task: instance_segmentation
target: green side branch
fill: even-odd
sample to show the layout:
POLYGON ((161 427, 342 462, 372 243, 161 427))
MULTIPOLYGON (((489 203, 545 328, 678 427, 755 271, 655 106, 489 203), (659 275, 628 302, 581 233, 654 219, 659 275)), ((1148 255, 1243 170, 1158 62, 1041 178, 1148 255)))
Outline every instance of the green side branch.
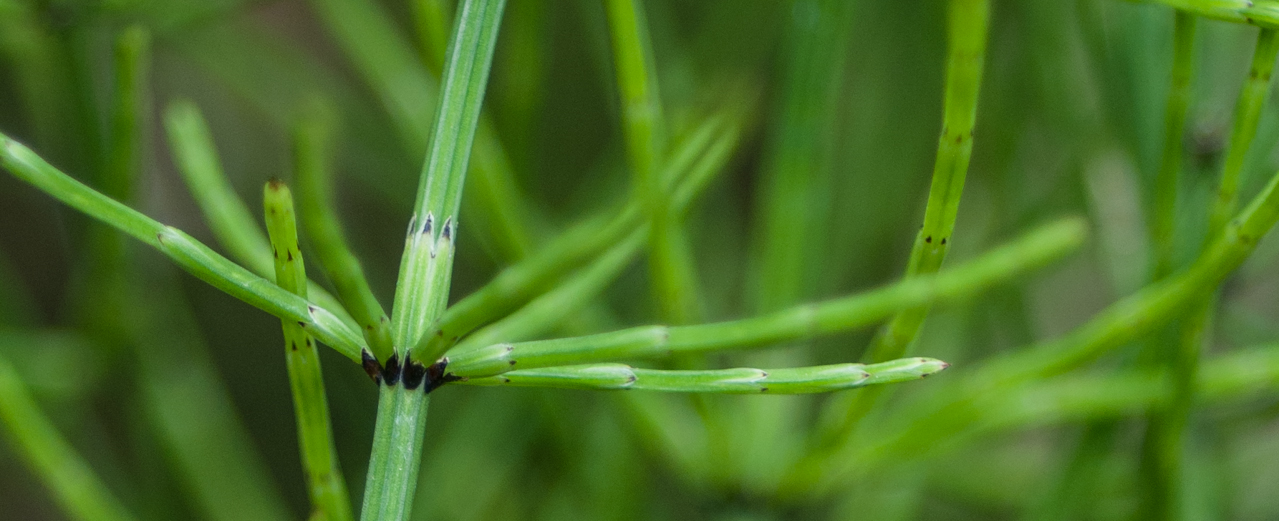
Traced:
POLYGON ((930 358, 910 358, 870 365, 851 363, 796 368, 774 369, 737 368, 714 370, 660 370, 635 368, 624 364, 602 364, 553 367, 512 371, 501 375, 463 380, 458 383, 485 386, 540 387, 600 390, 639 390, 686 393, 755 394, 806 394, 831 392, 878 384, 896 383, 924 378, 945 369, 949 364, 930 358))
MULTIPOLYGON (((590 217, 560 234, 528 258, 503 270, 487 284, 448 308, 423 338, 425 352, 435 355, 443 353, 466 334, 511 312, 534 297, 551 289, 560 276, 593 258, 599 263, 602 252, 628 240, 629 235, 646 229, 639 203, 632 197, 621 208, 590 217)), ((723 168, 740 142, 742 129, 736 121, 724 122, 717 117, 709 119, 687 139, 677 146, 663 177, 673 186, 675 210, 680 216, 687 212, 696 197, 723 168)))
MULTIPOLYGON (((906 276, 911 277, 935 272, 941 268, 951 242, 972 150, 974 129, 986 47, 990 8, 988 0, 951 0, 948 26, 949 42, 943 123, 924 220, 913 245, 906 276)), ((927 307, 904 311, 895 317, 876 334, 868 350, 870 361, 882 361, 900 357, 917 337, 928 311, 927 307)))
MULTIPOLYGON (((214 235, 231 257, 257 275, 273 280, 275 276, 270 244, 254 215, 232 187, 223 170, 207 124, 197 107, 189 101, 178 101, 170 104, 165 114, 165 126, 178 168, 214 235)), ((314 281, 308 283, 308 293, 315 302, 332 312, 351 328, 359 327, 339 301, 314 281)))
POLYGON ((254 274, 227 259, 180 230, 162 224, 88 187, 55 168, 25 146, 0 133, 0 165, 17 177, 73 208, 109 225, 160 251, 189 273, 234 297, 280 318, 297 322, 316 338, 358 363, 364 346, 362 337, 334 313, 323 307, 284 290, 272 282, 254 274))
POLYGON ((332 112, 325 106, 317 103, 309 106, 306 114, 297 124, 294 131, 294 165, 301 219, 317 255, 319 264, 334 287, 338 296, 360 327, 374 357, 381 362, 387 361, 393 352, 389 318, 370 287, 358 258, 349 249, 333 205, 331 151, 335 143, 332 137, 332 112))
MULTIPOLYGON (((302 462, 313 510, 329 521, 341 521, 353 519, 347 488, 339 466, 332 434, 329 410, 317 348, 311 336, 294 321, 282 320, 288 374, 293 398, 302 462)), ((270 181, 264 188, 263 198, 268 233, 272 246, 277 285, 286 290, 306 299, 307 278, 298 239, 293 201, 290 191, 281 181, 270 181)))
POLYGON ((495 375, 517 369, 666 356, 673 354, 754 347, 804 339, 870 325, 902 310, 932 302, 960 298, 1058 258, 1079 246, 1086 233, 1084 222, 1071 218, 1046 225, 1007 245, 997 248, 970 262, 939 274, 914 277, 871 291, 821 303, 804 305, 753 318, 692 326, 646 326, 594 335, 510 344, 498 344, 450 356, 449 370, 458 377, 477 377, 495 375))
POLYGON ((41 411, 14 367, 5 358, 0 358, 0 423, 6 427, 8 441, 52 493, 56 502, 69 518, 81 521, 129 521, 135 519, 82 458, 57 430, 52 423, 41 411))
POLYGON ((791 491, 810 490, 812 494, 830 490, 830 486, 884 463, 886 455, 923 454, 939 435, 972 424, 977 412, 971 407, 975 397, 1003 392, 1028 381, 1050 377, 1081 366, 1121 346, 1138 339, 1186 311, 1188 306, 1215 287, 1251 255, 1257 243, 1279 220, 1279 177, 1278 173, 1190 267, 1113 304, 1086 323, 1065 336, 997 356, 957 378, 927 402, 913 407, 895 422, 897 428, 878 431, 870 439, 854 435, 847 436, 838 449, 808 458, 789 475, 787 489, 791 491))

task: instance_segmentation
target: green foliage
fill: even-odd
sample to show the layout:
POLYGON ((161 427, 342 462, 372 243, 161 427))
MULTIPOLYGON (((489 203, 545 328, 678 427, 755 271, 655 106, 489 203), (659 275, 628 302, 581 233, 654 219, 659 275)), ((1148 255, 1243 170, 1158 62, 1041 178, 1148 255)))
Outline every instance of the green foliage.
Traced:
POLYGON ((539 0, 331 0, 71 3, 0 0, 0 97, 0 168, 0 323, 0 510, 16 518, 131 519, 893 519, 1269 519, 1279 516, 1279 502, 1255 483, 1272 483, 1279 329, 1273 326, 1276 247, 1266 236, 1279 220, 1279 112, 1269 101, 1279 36, 1279 1, 1248 1, 892 2, 824 0, 682 2, 618 0, 557 5, 539 0))

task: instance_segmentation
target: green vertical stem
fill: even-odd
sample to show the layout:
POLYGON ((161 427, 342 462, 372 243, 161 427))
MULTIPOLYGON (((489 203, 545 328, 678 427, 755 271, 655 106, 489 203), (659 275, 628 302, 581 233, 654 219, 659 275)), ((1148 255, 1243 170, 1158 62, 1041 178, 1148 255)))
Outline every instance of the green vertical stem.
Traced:
POLYGON ((334 147, 332 113, 326 105, 316 102, 308 106, 307 112, 294 129, 294 164, 301 221, 309 236, 321 266, 342 302, 358 324, 376 360, 386 362, 393 352, 389 318, 369 286, 360 263, 348 246, 333 205, 331 156, 334 147))
MULTIPOLYGON (((937 272, 943 264, 950 245, 973 144, 973 132, 982 77, 989 18, 989 0, 950 0, 948 23, 949 40, 943 126, 939 140, 932 181, 923 224, 915 240, 905 277, 909 278, 937 272)), ((929 310, 928 306, 902 311, 877 331, 864 358, 872 363, 902 357, 918 336, 929 310)), ((826 444, 849 429, 870 410, 885 390, 881 388, 873 388, 852 396, 846 402, 832 401, 847 407, 841 418, 819 433, 819 443, 826 444)))
POLYGON ((53 494, 54 498, 68 517, 81 521, 128 521, 134 518, 79 455, 57 431, 48 418, 42 413, 16 371, 7 360, 0 358, 0 423, 6 428, 8 440, 53 494))
POLYGON ((651 283, 664 319, 674 323, 695 323, 702 315, 702 306, 697 291, 697 279, 690 251, 682 229, 672 208, 661 173, 664 161, 665 130, 658 85, 644 12, 640 0, 607 0, 605 4, 613 47, 614 64, 620 98, 628 164, 632 175, 634 193, 641 201, 651 227, 649 238, 649 263, 651 283))
POLYGON ((504 7, 505 0, 464 0, 459 7, 456 27, 449 44, 434 130, 428 149, 401 263, 392 316, 392 335, 403 361, 394 354, 375 376, 381 390, 361 520, 403 520, 408 519, 416 492, 429 399, 427 395, 439 373, 437 366, 425 369, 420 361, 431 362, 443 352, 428 352, 418 342, 431 323, 443 312, 448 296, 459 205, 504 7))
MULTIPOLYGON (((353 520, 348 493, 339 465, 330 425, 330 417, 318 352, 314 339, 294 321, 285 319, 281 321, 285 339, 285 354, 294 404, 303 466, 313 510, 329 521, 353 520)), ((264 203, 268 233, 272 244, 277 285, 306 299, 307 279, 298 240, 292 196, 287 186, 278 181, 271 181, 264 187, 264 203)))
MULTIPOLYGON (((1185 494, 1184 457, 1185 433, 1194 400, 1194 382, 1199 369, 1199 361, 1205 347, 1216 301, 1215 286, 1203 288, 1203 298, 1196 302, 1182 324, 1179 338, 1174 341, 1171 352, 1163 356, 1172 375, 1171 398, 1163 408, 1152 412, 1144 444, 1144 467, 1148 494, 1147 512, 1151 518, 1163 520, 1180 519, 1185 494)), ((1238 98, 1232 130, 1216 195, 1211 204, 1208 230, 1204 251, 1210 251, 1211 246, 1223 236, 1238 205, 1238 192, 1247 153, 1256 134, 1261 111, 1269 95, 1271 77, 1279 47, 1279 30, 1260 29, 1248 77, 1238 98)))
MULTIPOLYGON (((907 277, 936 272, 941 266, 949 249, 973 145, 973 135, 986 46, 989 11, 989 0, 951 0, 949 15, 949 46, 943 124, 924 221, 915 241, 906 273, 907 277)), ((880 330, 871 343, 868 360, 881 361, 900 357, 915 339, 928 312, 927 307, 902 312, 880 330)))
MULTIPOLYGON (((504 0, 469 0, 460 5, 458 25, 450 44, 433 134, 429 145, 401 263, 392 315, 393 337, 397 346, 403 350, 416 345, 428 326, 443 310, 447 301, 458 219, 458 210, 500 23, 504 0)), ((431 361, 442 353, 427 353, 417 349, 417 360, 431 361)))

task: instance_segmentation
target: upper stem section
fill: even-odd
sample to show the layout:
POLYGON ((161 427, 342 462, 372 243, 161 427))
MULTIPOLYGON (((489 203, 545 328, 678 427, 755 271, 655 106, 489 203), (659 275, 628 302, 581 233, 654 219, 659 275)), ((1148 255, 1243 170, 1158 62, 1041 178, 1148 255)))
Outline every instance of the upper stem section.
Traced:
MULTIPOLYGON (((492 61, 504 0, 466 0, 460 6, 456 29, 447 54, 441 94, 434 127, 425 162, 401 264, 392 316, 392 332, 395 345, 405 348, 415 345, 431 321, 441 313, 447 301, 458 210, 469 159, 492 61)), ((440 353, 419 353, 418 360, 434 359, 440 353)))

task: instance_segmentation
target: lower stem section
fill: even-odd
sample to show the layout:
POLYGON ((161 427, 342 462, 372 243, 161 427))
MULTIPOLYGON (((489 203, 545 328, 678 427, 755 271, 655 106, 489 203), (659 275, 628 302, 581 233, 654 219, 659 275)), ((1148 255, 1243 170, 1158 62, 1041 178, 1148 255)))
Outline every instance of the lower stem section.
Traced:
POLYGON ((377 417, 361 517, 361 521, 403 521, 409 518, 418 478, 429 400, 423 385, 408 390, 405 385, 388 385, 381 382, 377 417))

